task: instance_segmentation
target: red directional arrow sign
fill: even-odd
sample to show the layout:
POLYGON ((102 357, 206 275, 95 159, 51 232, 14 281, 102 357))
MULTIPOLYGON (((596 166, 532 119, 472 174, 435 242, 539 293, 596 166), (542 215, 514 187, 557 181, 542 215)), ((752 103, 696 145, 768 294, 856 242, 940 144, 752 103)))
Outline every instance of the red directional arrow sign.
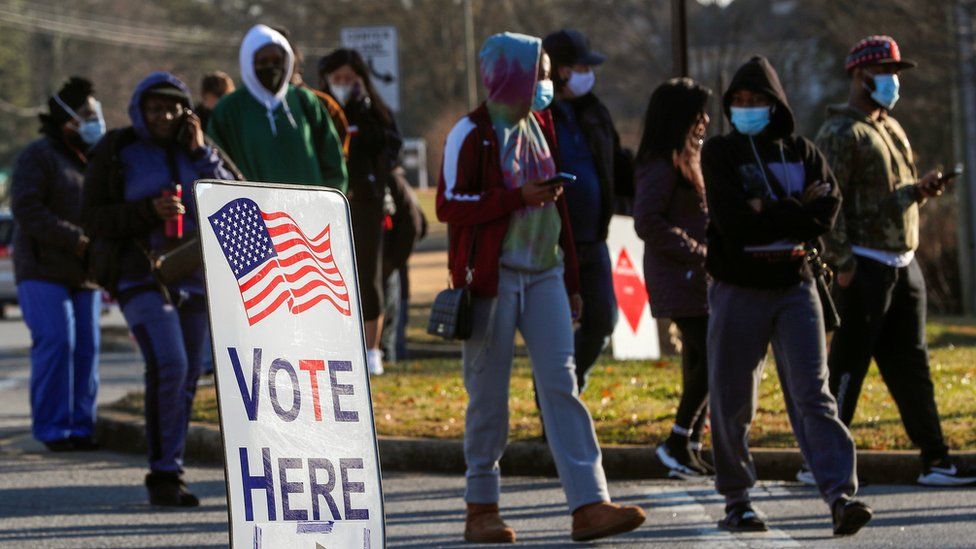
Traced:
POLYGON ((636 271, 625 247, 620 252, 613 273, 613 281, 615 294, 618 306, 626 319, 633 332, 637 333, 643 311, 648 301, 648 296, 643 281, 636 271))

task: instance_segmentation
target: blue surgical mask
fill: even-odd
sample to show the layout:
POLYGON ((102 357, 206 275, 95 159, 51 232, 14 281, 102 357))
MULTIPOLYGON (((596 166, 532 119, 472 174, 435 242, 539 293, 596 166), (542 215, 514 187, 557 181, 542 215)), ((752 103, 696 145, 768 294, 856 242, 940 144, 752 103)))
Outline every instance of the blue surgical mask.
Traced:
POLYGON ((78 127, 77 131, 83 142, 90 146, 95 145, 106 132, 106 124, 102 113, 101 104, 95 100, 95 112, 96 118, 87 120, 83 119, 57 95, 52 96, 58 104, 78 123, 78 127))
POLYGON ((768 126, 771 116, 771 107, 761 107, 747 108, 731 107, 731 122, 739 133, 750 136, 754 136, 760 133, 768 126))
POLYGON ((552 101, 554 96, 554 89, 553 82, 547 79, 538 81, 535 90, 535 94, 533 99, 532 110, 539 111, 546 109, 552 101))
POLYGON ((874 90, 871 91, 871 98, 879 105, 889 111, 893 109, 899 98, 900 83, 897 75, 893 74, 880 74, 873 76, 874 90))

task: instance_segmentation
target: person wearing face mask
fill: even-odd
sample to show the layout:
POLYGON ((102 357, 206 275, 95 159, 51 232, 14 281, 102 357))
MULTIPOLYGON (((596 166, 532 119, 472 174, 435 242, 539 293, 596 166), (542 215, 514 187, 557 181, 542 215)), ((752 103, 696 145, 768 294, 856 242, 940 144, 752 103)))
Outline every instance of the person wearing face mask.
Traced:
POLYGON ((572 233, 560 183, 547 183, 557 172, 552 152, 556 142, 550 115, 543 110, 551 98, 549 82, 550 63, 539 38, 506 32, 489 37, 480 51, 480 69, 488 100, 454 125, 446 140, 437 198, 437 217, 449 226, 449 268, 454 288, 468 287, 473 296, 471 336, 462 345, 464 383, 469 399, 465 420, 464 450, 467 469, 465 540, 483 543, 514 543, 516 532, 502 521, 499 512, 500 482, 499 461, 507 444, 510 377, 516 328, 520 331, 529 350, 550 447, 573 516, 572 539, 580 541, 615 535, 638 527, 646 519, 640 507, 623 507, 611 504, 591 416, 578 396, 572 341, 572 313, 578 311, 578 275, 572 233))
POLYGON ((384 372, 380 338, 383 324, 384 280, 382 274, 383 238, 387 213, 384 207, 392 177, 391 173, 397 163, 402 140, 391 111, 373 86, 368 65, 359 53, 350 49, 338 49, 321 59, 318 66, 325 85, 323 91, 332 96, 341 104, 350 125, 350 143, 348 163, 349 179, 348 197, 350 205, 363 312, 368 369, 371 374, 380 375, 384 372))
POLYGON ((12 212, 17 225, 13 243, 16 253, 13 257, 19 304, 32 338, 31 354, 30 398, 33 436, 52 451, 88 450, 96 448, 93 433, 98 385, 99 316, 100 306, 99 294, 87 273, 86 263, 89 239, 81 225, 81 193, 90 149, 105 133, 105 123, 91 81, 73 76, 48 102, 48 112, 40 115, 42 137, 28 145, 18 156, 12 175, 11 192, 12 212))
POLYGON ((200 503, 183 482, 183 456, 190 412, 204 356, 210 349, 202 265, 181 279, 165 283, 151 269, 149 257, 179 245, 197 233, 193 184, 198 179, 239 179, 220 151, 205 139, 199 118, 193 113, 189 90, 183 82, 167 72, 155 72, 146 77, 135 89, 128 107, 131 126, 110 132, 94 149, 85 182, 82 206, 83 225, 92 239, 92 264, 99 263, 99 282, 117 300, 145 362, 145 414, 149 469, 145 482, 151 505, 174 507, 193 507, 200 503), (183 232, 170 230, 180 218, 183 232))
POLYGON ((827 386, 826 341, 821 300, 805 255, 807 247, 831 229, 840 206, 839 189, 824 157, 809 140, 794 135, 794 117, 775 70, 764 57, 754 57, 737 71, 723 97, 723 107, 733 126, 731 133, 709 139, 701 153, 708 213, 706 268, 713 279, 708 289, 709 320, 707 345, 712 436, 716 474, 716 489, 725 497, 727 515, 718 525, 729 531, 764 531, 767 525, 751 504, 749 490, 757 479, 748 446, 748 432, 756 412, 759 382, 768 347, 772 345, 787 411, 801 453, 812 470, 822 497, 829 504, 835 535, 853 535, 873 517, 870 507, 854 498, 857 488, 854 441, 837 414, 837 405, 827 386))
POLYGON ((929 367, 926 337, 926 290, 923 275, 914 254, 919 244, 919 209, 927 200, 942 195, 945 183, 936 169, 920 176, 905 131, 890 114, 899 98, 899 73, 916 65, 902 59, 897 43, 889 36, 870 36, 855 44, 844 63, 850 79, 848 104, 829 108, 829 117, 820 130, 816 141, 827 158, 846 199, 836 227, 827 237, 827 259, 835 266, 841 324, 833 338, 829 354, 830 388, 838 401, 840 417, 848 426, 852 422, 863 381, 873 357, 898 407, 908 436, 921 450, 922 469, 917 482, 929 486, 952 486, 976 484, 976 469, 950 455, 942 433, 929 367))
POLYGON ((213 110, 207 133, 240 169, 247 180, 331 187, 346 192, 347 174, 340 140, 330 117, 319 99, 309 90, 291 84, 295 56, 287 38, 272 28, 259 24, 250 29, 243 39, 239 56, 240 67, 244 87, 224 97, 213 110))
POLYGON ((578 387, 583 392, 589 371, 608 344, 617 320, 617 306, 613 288, 610 257, 606 242, 610 219, 614 213, 618 195, 633 195, 633 168, 629 159, 621 150, 619 138, 608 110, 592 91, 596 80, 594 68, 604 62, 605 56, 591 50, 586 39, 578 30, 566 29, 548 35, 543 41, 543 47, 552 59, 555 98, 550 109, 554 120, 559 146, 556 160, 559 171, 571 173, 577 177, 575 183, 566 186, 565 193, 579 261, 582 311, 574 337, 578 387))

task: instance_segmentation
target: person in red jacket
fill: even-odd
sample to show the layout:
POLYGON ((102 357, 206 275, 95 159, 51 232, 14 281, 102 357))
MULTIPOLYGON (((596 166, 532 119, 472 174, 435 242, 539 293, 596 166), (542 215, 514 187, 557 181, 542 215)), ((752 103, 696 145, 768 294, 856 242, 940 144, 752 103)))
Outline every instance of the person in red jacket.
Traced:
POLYGON ((599 538, 633 530, 645 521, 641 508, 611 505, 591 416, 579 398, 575 370, 572 318, 580 313, 577 261, 561 186, 543 183, 556 174, 553 152, 555 140, 551 116, 540 113, 553 98, 550 64, 538 38, 506 32, 489 37, 480 53, 481 74, 488 94, 487 102, 458 122, 447 137, 437 199, 437 217, 449 225, 449 266, 455 288, 469 285, 473 296, 473 335, 463 343, 464 383, 469 396, 465 427, 466 489, 467 514, 465 539, 473 542, 512 543, 516 533, 501 520, 498 509, 500 484, 498 464, 507 443, 509 389, 515 331, 519 329, 529 349, 549 443, 573 516, 572 538, 577 541, 599 538))

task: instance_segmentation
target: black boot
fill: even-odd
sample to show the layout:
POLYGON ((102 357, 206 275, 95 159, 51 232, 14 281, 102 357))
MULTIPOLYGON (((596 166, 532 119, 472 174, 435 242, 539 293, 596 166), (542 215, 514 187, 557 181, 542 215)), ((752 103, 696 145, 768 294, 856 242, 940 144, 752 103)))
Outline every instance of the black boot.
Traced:
POLYGON ((152 472, 146 475, 145 482, 148 491, 150 504, 155 506, 176 507, 195 507, 199 505, 199 501, 197 497, 186 490, 186 486, 178 473, 168 472, 152 472))
POLYGON ((72 436, 68 438, 76 451, 94 451, 100 449, 100 446, 96 440, 91 436, 72 436))

